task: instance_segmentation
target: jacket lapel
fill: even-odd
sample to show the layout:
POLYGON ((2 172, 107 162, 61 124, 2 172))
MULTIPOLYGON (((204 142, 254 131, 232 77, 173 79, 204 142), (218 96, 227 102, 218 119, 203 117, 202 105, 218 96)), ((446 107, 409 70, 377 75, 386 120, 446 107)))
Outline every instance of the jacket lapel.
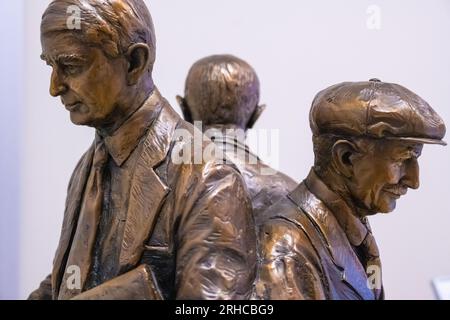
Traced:
MULTIPOLYGON (((367 286, 367 276, 363 267, 338 222, 331 211, 327 208, 323 202, 310 192, 303 182, 299 187, 292 192, 289 197, 298 207, 304 211, 319 231, 321 235, 322 241, 337 268, 341 270, 341 280, 348 285, 365 300, 371 300, 375 299, 373 291, 367 286)), ((295 221, 301 225, 301 221, 295 221)))
POLYGON ((124 271, 137 264, 142 254, 145 242, 148 238, 154 227, 157 217, 165 198, 170 190, 161 180, 154 170, 166 157, 169 151, 174 132, 179 120, 179 118, 164 99, 156 92, 147 103, 160 104, 154 109, 161 109, 160 113, 149 129, 143 145, 142 151, 137 161, 131 184, 129 204, 119 262, 121 271, 124 271))
POLYGON ((94 143, 88 150, 82 158, 75 169, 74 174, 69 184, 66 202, 64 217, 60 239, 53 263, 52 279, 52 290, 53 298, 56 299, 58 295, 61 281, 65 267, 65 261, 67 258, 67 253, 77 224, 82 197, 85 185, 90 171, 94 150, 94 143))

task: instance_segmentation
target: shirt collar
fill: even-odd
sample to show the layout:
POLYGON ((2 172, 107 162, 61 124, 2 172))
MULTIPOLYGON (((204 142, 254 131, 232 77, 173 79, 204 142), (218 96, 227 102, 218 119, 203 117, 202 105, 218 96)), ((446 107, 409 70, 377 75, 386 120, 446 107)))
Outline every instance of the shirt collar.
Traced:
POLYGON ((367 235, 369 230, 368 223, 366 218, 359 219, 353 209, 347 204, 343 198, 329 188, 317 175, 312 168, 305 181, 306 185, 310 191, 318 197, 333 213, 340 226, 344 231, 350 243, 354 246, 359 246, 363 242, 367 235))
MULTIPOLYGON (((107 149, 110 155, 113 159, 117 166, 121 166, 128 159, 132 152, 137 146, 158 115, 160 110, 158 103, 158 99, 159 93, 155 87, 153 92, 140 108, 136 111, 111 135, 103 138, 107 149)), ((101 139, 100 135, 97 131, 97 139, 101 139)))

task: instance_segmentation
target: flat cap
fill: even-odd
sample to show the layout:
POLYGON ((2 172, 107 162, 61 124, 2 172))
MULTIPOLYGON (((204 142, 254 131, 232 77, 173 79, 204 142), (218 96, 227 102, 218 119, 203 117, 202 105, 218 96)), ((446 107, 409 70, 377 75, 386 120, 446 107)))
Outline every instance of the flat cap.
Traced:
POLYGON ((334 85, 318 93, 313 101, 310 113, 310 126, 314 135, 329 134, 348 136, 367 136, 376 138, 397 139, 429 144, 436 144, 447 145, 443 140, 446 130, 445 124, 441 118, 431 107, 427 102, 406 88, 397 84, 385 83, 377 79, 372 79, 366 82, 346 82, 334 85))

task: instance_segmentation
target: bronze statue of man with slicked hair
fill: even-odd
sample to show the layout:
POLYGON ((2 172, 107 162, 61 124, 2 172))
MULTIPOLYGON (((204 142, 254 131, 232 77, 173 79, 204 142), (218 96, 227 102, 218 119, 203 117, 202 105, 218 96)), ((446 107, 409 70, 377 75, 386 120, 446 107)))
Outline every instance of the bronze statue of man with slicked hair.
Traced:
MULTIPOLYGON (((142 0, 56 0, 50 3, 42 18, 41 29, 42 57, 52 68, 50 94, 60 98, 74 124, 91 126, 96 129, 94 142, 78 163, 69 183, 62 230, 51 273, 31 295, 29 299, 244 299, 249 296, 255 273, 255 237, 251 214, 251 204, 243 181, 236 167, 217 157, 205 159, 199 163, 193 159, 180 163, 173 160, 171 155, 179 143, 194 145, 193 141, 180 141, 176 138, 178 130, 194 135, 194 127, 180 118, 158 91, 152 80, 152 71, 155 58, 155 35, 150 13, 142 0)), ((202 147, 206 148, 208 143, 204 138, 202 147)))
POLYGON ((254 216, 258 216, 268 207, 282 198, 298 184, 293 179, 265 164, 258 156, 251 152, 245 141, 247 130, 252 128, 264 109, 265 105, 259 105, 260 93, 260 85, 258 77, 254 69, 245 61, 232 55, 212 55, 195 62, 189 71, 185 85, 185 98, 177 97, 185 119, 192 123, 200 121, 204 131, 225 154, 237 165, 243 176, 251 198, 254 216))

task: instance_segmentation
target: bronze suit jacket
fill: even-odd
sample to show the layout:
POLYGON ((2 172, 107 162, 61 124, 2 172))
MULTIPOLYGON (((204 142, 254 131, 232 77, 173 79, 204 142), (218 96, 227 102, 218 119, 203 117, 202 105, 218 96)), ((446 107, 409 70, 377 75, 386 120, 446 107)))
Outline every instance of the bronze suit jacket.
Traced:
POLYGON ((361 230, 345 230, 339 223, 336 217, 339 213, 332 211, 321 198, 326 199, 331 192, 312 171, 310 176, 285 198, 267 210, 257 224, 260 244, 259 253, 260 264, 255 287, 254 299, 281 299, 285 300, 296 299, 329 299, 336 300, 359 299, 369 300, 382 298, 382 295, 376 297, 374 292, 368 285, 366 271, 355 252, 349 239, 365 237, 361 230), (320 187, 315 189, 316 194, 312 192, 308 184, 320 187))
POLYGON ((236 165, 245 181, 252 204, 254 217, 258 217, 269 207, 283 198, 298 185, 293 179, 281 172, 275 170, 266 164, 256 155, 251 152, 248 146, 242 143, 234 136, 226 132, 226 128, 223 128, 224 134, 219 138, 213 138, 214 143, 225 152, 229 159, 236 165))
MULTIPOLYGON (((243 181, 236 168, 224 163, 223 159, 210 159, 199 164, 193 164, 194 151, 188 163, 178 164, 171 160, 171 154, 174 148, 183 144, 193 148, 193 140, 182 141, 176 137, 176 129, 183 130, 194 135, 194 127, 181 119, 156 89, 146 102, 158 115, 149 127, 141 142, 143 146, 135 167, 131 184, 123 239, 119 257, 119 277, 81 294, 81 298, 91 299, 243 299, 249 296, 255 273, 256 248, 254 226, 251 215, 251 204, 243 181)), ((57 299, 66 262, 78 216, 84 188, 91 165, 94 150, 92 146, 83 156, 77 166, 70 181, 60 241, 54 259, 52 273, 29 298, 33 299, 57 299)))

